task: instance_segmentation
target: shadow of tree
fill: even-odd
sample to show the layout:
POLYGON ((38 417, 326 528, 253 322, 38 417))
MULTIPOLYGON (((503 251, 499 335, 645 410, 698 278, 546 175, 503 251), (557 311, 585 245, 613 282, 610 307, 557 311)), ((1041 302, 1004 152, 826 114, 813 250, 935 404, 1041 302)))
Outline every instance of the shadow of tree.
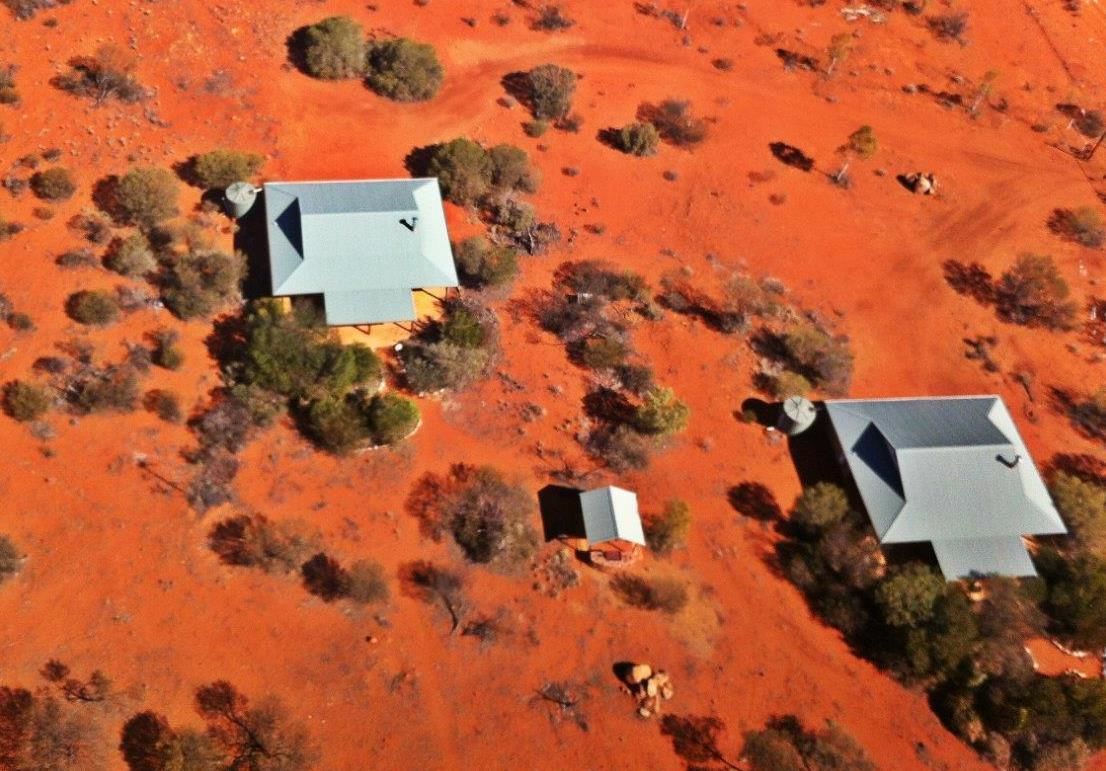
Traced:
POLYGON ((741 515, 760 521, 775 521, 782 518, 782 511, 771 490, 763 483, 751 481, 747 481, 730 488, 727 492, 727 498, 731 506, 741 515))

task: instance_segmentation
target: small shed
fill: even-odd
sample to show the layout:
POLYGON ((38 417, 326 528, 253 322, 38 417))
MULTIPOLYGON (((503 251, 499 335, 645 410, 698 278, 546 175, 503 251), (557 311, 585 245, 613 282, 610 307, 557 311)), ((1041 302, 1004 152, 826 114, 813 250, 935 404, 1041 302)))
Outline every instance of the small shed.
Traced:
POLYGON ((624 562, 637 556, 639 547, 645 546, 646 542, 635 493, 615 486, 609 486, 579 493, 585 548, 594 560, 603 560, 609 562, 624 562))

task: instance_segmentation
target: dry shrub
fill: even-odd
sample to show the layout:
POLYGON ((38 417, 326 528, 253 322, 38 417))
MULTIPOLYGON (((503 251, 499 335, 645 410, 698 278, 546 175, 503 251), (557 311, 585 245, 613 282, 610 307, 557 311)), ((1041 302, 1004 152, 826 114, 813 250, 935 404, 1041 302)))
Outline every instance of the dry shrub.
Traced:
POLYGON ((248 515, 243 514, 228 518, 217 523, 212 527, 208 538, 209 546, 223 562, 229 565, 259 568, 268 573, 288 573, 300 566, 307 555, 317 547, 318 537, 309 526, 298 520, 286 520, 274 522, 260 514, 248 515))
POLYGON ((99 47, 93 55, 74 57, 69 61, 70 71, 56 77, 53 82, 59 88, 77 96, 91 98, 98 105, 109 99, 115 99, 124 103, 135 103, 148 98, 149 92, 133 77, 138 63, 136 57, 115 45, 106 44, 99 47))
POLYGON ((1094 208, 1087 206, 1074 209, 1055 209, 1047 223, 1052 232, 1068 240, 1089 248, 1100 248, 1106 241, 1106 228, 1103 224, 1101 217, 1094 208))
POLYGON ((654 124, 662 140, 679 147, 692 147, 705 139, 708 132, 706 121, 693 116, 690 101, 667 99, 657 105, 643 104, 639 109, 639 119, 654 124))
POLYGON ((14 380, 5 385, 3 395, 3 404, 4 410, 9 416, 18 421, 25 422, 36 420, 46 413, 54 402, 50 393, 45 387, 18 380, 14 380))
POLYGON ((627 605, 646 610, 658 610, 672 615, 683 609, 687 604, 689 597, 686 585, 679 580, 665 577, 656 577, 648 578, 627 573, 621 573, 611 581, 611 588, 627 605))

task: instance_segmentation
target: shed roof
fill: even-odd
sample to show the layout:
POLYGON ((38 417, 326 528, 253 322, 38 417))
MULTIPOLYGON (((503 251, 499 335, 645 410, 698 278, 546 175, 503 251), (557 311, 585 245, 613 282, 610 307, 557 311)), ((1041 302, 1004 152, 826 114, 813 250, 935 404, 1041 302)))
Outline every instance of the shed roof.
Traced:
POLYGON ((635 493, 613 486, 609 486, 580 493, 580 500, 585 536, 590 542, 597 543, 618 539, 642 545, 646 543, 638 508, 637 497, 635 493))
POLYGON ((1022 571, 1029 558, 1020 561, 1010 556, 1024 534, 1055 534, 1067 532, 1008 410, 998 396, 953 397, 826 401, 827 412, 869 516, 881 543, 930 542, 941 543, 949 566, 978 558, 977 573, 1004 571, 983 569, 1004 565, 1022 571))
POLYGON ((438 182, 433 178, 406 180, 369 180, 305 182, 273 182, 263 185, 273 295, 323 294, 328 324, 354 324, 415 319, 413 301, 400 301, 400 294, 424 287, 451 287, 459 285, 449 241, 438 182))

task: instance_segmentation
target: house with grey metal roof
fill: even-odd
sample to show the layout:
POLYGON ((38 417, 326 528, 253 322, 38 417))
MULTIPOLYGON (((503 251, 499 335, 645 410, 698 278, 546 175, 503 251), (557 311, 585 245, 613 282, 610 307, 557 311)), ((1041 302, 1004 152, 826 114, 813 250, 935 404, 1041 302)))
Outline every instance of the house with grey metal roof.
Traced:
POLYGON ((1021 537, 1027 535, 1063 534, 1067 532, 1012 418, 1000 396, 985 396, 825 401, 825 406, 844 464, 849 468, 880 544, 931 542, 944 576, 951 580, 976 574, 1018 576, 1037 574, 1021 537))
POLYGON ((449 240, 438 181, 434 178, 415 179, 302 182, 273 182, 264 184, 264 203, 273 296, 322 295, 328 325, 368 325, 386 322, 411 321, 417 317, 412 292, 420 289, 456 287, 459 283, 449 240))

